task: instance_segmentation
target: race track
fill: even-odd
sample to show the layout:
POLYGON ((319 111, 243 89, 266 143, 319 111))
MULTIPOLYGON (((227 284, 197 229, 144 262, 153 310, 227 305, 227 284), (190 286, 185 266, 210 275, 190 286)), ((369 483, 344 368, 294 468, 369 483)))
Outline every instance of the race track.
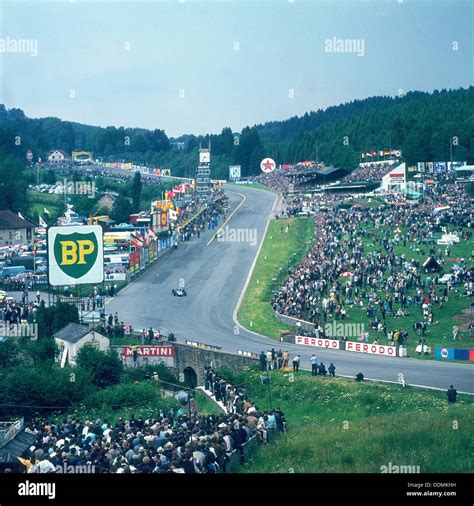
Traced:
MULTIPOLYGON (((215 231, 207 231, 199 238, 180 244, 177 250, 166 254, 152 267, 138 279, 122 290, 107 306, 108 313, 118 312, 121 321, 132 324, 135 329, 150 328, 160 329, 166 334, 172 331, 180 342, 188 339, 219 346, 228 351, 244 350, 258 352, 272 347, 279 348, 280 343, 240 328, 235 332, 236 324, 233 318, 235 309, 256 255, 276 198, 275 194, 262 190, 227 185, 226 190, 229 196, 231 206, 228 215, 239 206, 227 225, 232 229, 257 230, 257 244, 253 245, 248 242, 222 242, 214 240, 208 244, 215 231), (189 296, 180 298, 171 296, 171 290, 179 286, 182 279, 189 296)), ((460 392, 474 393, 474 378, 472 365, 402 358, 391 358, 337 350, 315 349, 318 357, 328 366, 333 361, 337 369, 335 374, 353 376, 362 370, 366 378, 398 382, 401 374, 407 384, 447 389, 452 383, 460 392)), ((309 360, 314 348, 282 343, 281 349, 290 351, 290 360, 296 352, 300 353, 302 368, 310 368, 309 360)))

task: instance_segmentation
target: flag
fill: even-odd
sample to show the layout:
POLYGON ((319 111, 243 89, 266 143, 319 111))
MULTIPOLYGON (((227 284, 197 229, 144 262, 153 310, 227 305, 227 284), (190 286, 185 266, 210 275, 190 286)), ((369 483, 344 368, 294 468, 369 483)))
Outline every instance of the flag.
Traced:
POLYGON ((44 208, 44 213, 45 213, 49 215, 50 215, 50 214, 49 210, 45 207, 44 208))
POLYGON ((142 243, 144 246, 146 243, 146 239, 144 235, 139 231, 137 231, 137 236, 138 238, 142 243))
POLYGON ((42 227, 47 228, 47 224, 41 216, 39 216, 39 225, 42 227))
POLYGON ((33 249, 34 257, 38 256, 37 255, 37 244, 38 243, 34 242, 33 249))
POLYGON ((132 232, 131 236, 139 245, 140 248, 146 244, 146 241, 143 235, 137 230, 138 231, 132 232))
POLYGON ((169 212, 169 216, 172 221, 176 221, 178 216, 177 212, 172 209, 170 209, 169 212))
POLYGON ((153 229, 151 225, 149 225, 149 230, 148 228, 149 234, 150 235, 152 239, 156 240, 157 236, 153 229))
POLYGON ((140 248, 144 246, 144 242, 143 238, 139 232, 137 231, 133 232, 132 232, 130 237, 131 237, 130 241, 132 245, 136 247, 136 248, 140 248))
POLYGON ((25 220, 25 219, 21 213, 22 212, 18 212, 18 216, 22 219, 25 220))
POLYGON ((32 462, 30 460, 19 457, 16 458, 23 464, 26 468, 27 473, 28 471, 32 465, 32 462))

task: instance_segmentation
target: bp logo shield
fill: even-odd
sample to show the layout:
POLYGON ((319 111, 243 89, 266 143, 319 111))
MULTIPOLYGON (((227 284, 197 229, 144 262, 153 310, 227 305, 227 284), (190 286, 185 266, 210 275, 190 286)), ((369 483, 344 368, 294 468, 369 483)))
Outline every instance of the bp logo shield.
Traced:
POLYGON ((58 266, 65 274, 76 279, 82 277, 89 272, 96 262, 98 253, 98 245, 95 233, 82 234, 78 233, 68 234, 62 234, 58 233, 55 238, 54 245, 54 255, 58 266))
POLYGON ((82 284, 102 282, 104 269, 103 262, 103 233, 101 227, 96 225, 84 226, 72 225, 52 227, 48 228, 48 261, 49 281, 51 285, 56 286, 72 284, 82 284))

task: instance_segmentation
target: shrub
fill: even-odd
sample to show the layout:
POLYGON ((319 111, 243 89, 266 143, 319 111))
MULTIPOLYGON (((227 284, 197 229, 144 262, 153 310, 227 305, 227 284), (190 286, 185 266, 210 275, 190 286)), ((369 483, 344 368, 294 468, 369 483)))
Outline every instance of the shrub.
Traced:
POLYGON ((96 348, 92 344, 87 344, 79 350, 77 357, 77 363, 78 367, 91 375, 93 383, 97 386, 102 388, 119 383, 123 370, 122 364, 116 353, 113 351, 106 353, 96 348))
POLYGON ((84 399, 83 404, 86 409, 92 409, 107 408, 113 411, 121 409, 125 407, 139 407, 149 403, 155 400, 159 397, 159 390, 156 385, 150 382, 143 382, 138 384, 128 383, 112 386, 93 392, 84 399))

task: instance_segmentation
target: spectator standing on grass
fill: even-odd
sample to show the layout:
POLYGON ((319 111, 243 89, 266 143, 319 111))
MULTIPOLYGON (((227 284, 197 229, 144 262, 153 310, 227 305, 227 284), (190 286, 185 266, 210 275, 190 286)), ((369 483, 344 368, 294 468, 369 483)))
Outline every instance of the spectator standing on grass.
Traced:
POLYGON ((292 363, 293 365, 293 372, 298 372, 300 364, 300 359, 299 355, 296 355, 293 359, 292 363))
POLYGON ((262 350, 259 357, 260 363, 261 371, 265 371, 266 367, 266 356, 263 350, 262 350))
POLYGON ((450 385, 450 387, 447 391, 448 403, 452 404, 456 403, 457 393, 457 392, 453 385, 450 385))
POLYGON ((453 326, 452 332, 453 336, 453 341, 457 340, 459 337, 459 328, 456 324, 456 326, 453 326))
POLYGON ((282 368, 283 362, 283 353, 281 349, 279 349, 276 355, 277 355, 277 368, 280 369, 282 368))
POLYGON ((266 355, 266 368, 267 370, 271 370, 272 366, 272 352, 269 350, 267 350, 266 355))

